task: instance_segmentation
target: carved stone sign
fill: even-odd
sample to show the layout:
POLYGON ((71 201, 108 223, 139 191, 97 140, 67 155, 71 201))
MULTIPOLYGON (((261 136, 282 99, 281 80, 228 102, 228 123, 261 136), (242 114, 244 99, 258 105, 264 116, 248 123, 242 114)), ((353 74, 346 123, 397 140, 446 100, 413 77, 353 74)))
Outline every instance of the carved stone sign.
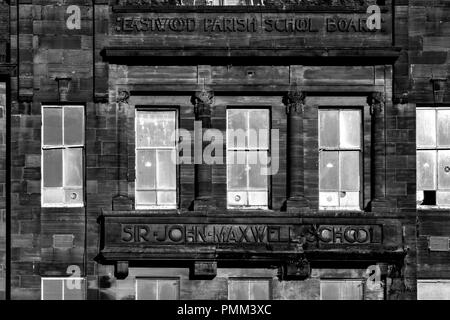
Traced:
POLYGON ((285 15, 281 16, 266 14, 263 15, 231 16, 179 16, 162 15, 127 15, 117 16, 115 22, 114 31, 119 34, 128 33, 232 33, 290 33, 288 34, 305 33, 313 34, 322 33, 363 33, 368 35, 378 33, 386 33, 388 26, 385 22, 380 30, 369 30, 367 23, 367 17, 359 15, 347 15, 343 16, 335 15, 317 15, 309 14, 285 15))
POLYGON ((121 224, 119 237, 122 244, 259 244, 282 243, 302 243, 339 244, 357 245, 368 244, 382 244, 382 229, 380 225, 325 225, 314 228, 310 226, 270 225, 252 225, 202 224, 133 224, 121 224))

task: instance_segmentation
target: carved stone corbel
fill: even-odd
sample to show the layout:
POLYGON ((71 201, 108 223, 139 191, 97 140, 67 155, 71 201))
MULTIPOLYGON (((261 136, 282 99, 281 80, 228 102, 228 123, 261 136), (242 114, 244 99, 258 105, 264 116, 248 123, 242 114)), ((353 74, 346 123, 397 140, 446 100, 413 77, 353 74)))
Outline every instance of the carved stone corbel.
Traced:
POLYGON ((370 113, 371 115, 375 115, 375 113, 382 113, 385 103, 385 94, 382 92, 372 92, 367 98, 367 103, 370 107, 370 113))
POLYGON ((130 93, 131 92, 124 90, 122 90, 118 92, 118 95, 116 101, 118 103, 123 103, 127 104, 129 103, 130 93))

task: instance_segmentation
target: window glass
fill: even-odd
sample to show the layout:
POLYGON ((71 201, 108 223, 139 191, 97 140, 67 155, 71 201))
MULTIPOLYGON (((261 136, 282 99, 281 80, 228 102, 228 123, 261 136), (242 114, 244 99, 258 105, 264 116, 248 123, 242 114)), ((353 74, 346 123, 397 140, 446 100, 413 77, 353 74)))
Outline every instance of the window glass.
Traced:
POLYGON ((64 150, 64 178, 65 186, 70 187, 82 187, 83 180, 82 155, 82 148, 69 148, 64 150))
POLYGON ((269 154, 269 139, 270 115, 268 109, 230 109, 227 109, 227 187, 228 191, 227 202, 229 207, 267 208, 268 202, 268 184, 269 182, 267 174, 269 154))
POLYGON ((416 136, 417 146, 422 147, 436 147, 436 117, 435 110, 423 109, 418 109, 416 112, 416 136))
POLYGON ((229 294, 228 299, 231 300, 270 300, 270 280, 260 279, 253 279, 251 280, 229 280, 228 285, 229 286, 228 290, 229 294))
POLYGON ((416 158, 417 164, 417 201, 418 205, 429 206, 450 206, 450 109, 446 108, 418 108, 416 112, 417 150, 416 158))
POLYGON ((63 296, 62 287, 62 280, 47 280, 43 279, 42 284, 42 300, 62 300, 62 294, 63 296))
POLYGON ((319 161, 320 163, 320 178, 319 183, 321 191, 339 191, 339 167, 338 163, 339 159, 339 153, 332 151, 325 151, 320 153, 320 157, 319 161))
POLYGON ((339 126, 340 148, 360 148, 361 144, 361 112, 358 110, 342 110, 340 113, 339 126))
POLYGON ((432 150, 421 150, 417 152, 417 190, 436 190, 436 151, 432 150))
POLYGON ((136 185, 136 205, 138 209, 147 207, 154 208, 175 208, 177 204, 177 174, 176 157, 176 111, 159 111, 137 110, 136 113, 136 185))
POLYGON ((437 130, 437 143, 439 147, 450 147, 450 110, 438 110, 437 113, 437 119, 438 123, 437 130))
POLYGON ((362 300, 363 296, 363 282, 358 280, 321 280, 320 284, 320 288, 321 300, 362 300))
POLYGON ((418 300, 450 300, 450 281, 446 280, 417 280, 417 296, 418 300))
POLYGON ((63 187, 63 179, 62 175, 63 171, 62 169, 63 163, 63 149, 49 149, 47 150, 43 150, 43 170, 44 176, 43 183, 44 187, 63 187))
POLYGON ((341 209, 356 210, 360 209, 361 187, 362 137, 361 131, 362 129, 362 114, 361 110, 355 109, 320 109, 319 115, 319 206, 328 209, 335 207, 341 209))
POLYGON ((179 300, 179 279, 142 279, 136 279, 136 300, 179 300))
POLYGON ((85 300, 85 278, 80 278, 72 277, 70 278, 42 278, 41 286, 42 284, 41 293, 42 293, 41 300, 85 300))
POLYGON ((83 107, 64 107, 64 145, 83 145, 84 129, 84 118, 83 120, 84 114, 83 107))
POLYGON ((335 110, 319 110, 319 148, 339 148, 339 111, 335 110))
POLYGON ((43 107, 43 145, 49 146, 58 145, 62 145, 62 136, 63 138, 62 129, 62 108, 50 107, 43 107))
POLYGON ((41 202, 43 206, 50 207, 83 206, 83 196, 82 196, 84 177, 83 168, 84 126, 84 107, 80 106, 43 106, 42 111, 42 179, 41 202))

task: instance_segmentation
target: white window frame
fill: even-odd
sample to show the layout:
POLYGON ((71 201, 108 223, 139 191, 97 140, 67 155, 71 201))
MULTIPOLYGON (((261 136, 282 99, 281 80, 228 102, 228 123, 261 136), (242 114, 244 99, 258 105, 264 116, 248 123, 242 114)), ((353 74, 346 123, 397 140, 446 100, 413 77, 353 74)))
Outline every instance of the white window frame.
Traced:
POLYGON ((254 300, 255 299, 250 299, 251 295, 251 288, 250 283, 253 282, 264 282, 268 284, 268 300, 272 300, 272 283, 271 278, 229 278, 227 282, 227 299, 231 301, 238 301, 236 300, 231 300, 230 297, 230 293, 231 283, 233 282, 237 282, 246 283, 247 285, 247 293, 249 298, 248 301, 254 300))
POLYGON ((434 111, 435 115, 435 139, 436 143, 434 147, 424 146, 420 146, 416 143, 416 176, 418 180, 418 162, 417 151, 434 151, 436 155, 435 156, 435 170, 434 174, 435 184, 435 189, 434 189, 436 197, 436 203, 433 205, 423 205, 419 203, 424 200, 420 196, 421 191, 423 197, 423 191, 416 190, 416 196, 417 208, 422 210, 433 209, 439 209, 441 208, 446 209, 450 208, 450 204, 438 204, 438 192, 441 191, 450 192, 450 188, 448 189, 439 189, 439 175, 438 171, 439 167, 439 162, 438 151, 450 151, 450 146, 444 147, 438 147, 438 112, 443 110, 450 111, 450 107, 416 107, 416 115, 418 110, 429 110, 434 111))
MULTIPOLYGON (((137 116, 139 112, 174 112, 175 124, 175 130, 179 130, 178 116, 179 112, 177 108, 170 107, 166 108, 163 107, 159 108, 149 108, 144 106, 135 108, 135 176, 135 208, 138 210, 159 210, 178 209, 179 203, 179 193, 178 172, 179 168, 177 163, 175 166, 175 173, 176 177, 175 190, 171 189, 156 189, 157 181, 155 183, 155 189, 138 189, 137 184, 137 178, 138 172, 137 168, 138 162, 138 155, 137 157, 138 150, 174 150, 178 156, 178 140, 179 139, 175 138, 175 148, 167 147, 138 147, 137 125, 137 116), (156 194, 156 205, 143 205, 137 203, 137 191, 154 191, 156 194), (174 205, 157 205, 157 191, 175 191, 176 196, 174 205)), ((155 152, 157 160, 158 152, 155 152)), ((158 174, 156 172, 156 181, 158 174)))
POLYGON ((142 277, 136 277, 135 280, 135 300, 139 300, 138 293, 138 281, 141 280, 146 281, 144 280, 151 281, 156 281, 156 297, 155 301, 159 301, 160 300, 159 295, 159 285, 160 281, 176 281, 177 283, 177 299, 175 300, 180 300, 180 290, 181 292, 180 283, 180 279, 178 278, 162 278, 142 277))
MULTIPOLYGON (((364 279, 357 278, 355 279, 334 279, 330 278, 332 279, 320 279, 320 284, 319 282, 320 290, 320 300, 324 300, 325 301, 323 298, 323 292, 322 283, 328 283, 332 282, 337 283, 346 283, 350 282, 359 283, 361 290, 361 299, 359 300, 364 300, 364 279)), ((345 300, 343 299, 337 299, 340 300, 345 300)))
POLYGON ((44 300, 44 282, 47 281, 52 281, 57 280, 61 281, 61 295, 62 299, 60 300, 65 300, 65 289, 64 287, 65 281, 80 281, 81 283, 83 294, 84 300, 86 300, 86 292, 87 288, 86 284, 86 278, 82 277, 41 277, 41 300, 44 300))
MULTIPOLYGON (((358 181, 359 187, 359 198, 358 207, 350 206, 326 206, 320 205, 320 199, 319 202, 319 210, 328 211, 362 211, 363 175, 363 166, 364 156, 363 152, 364 148, 363 129, 363 109, 357 106, 353 107, 320 107, 318 110, 318 115, 322 111, 338 111, 338 132, 340 132, 340 113, 343 111, 358 111, 360 115, 361 126, 360 129, 360 144, 359 148, 327 147, 321 147, 320 142, 320 134, 321 130, 320 123, 320 116, 318 116, 318 161, 319 166, 318 171, 318 176, 320 180, 320 159, 322 152, 338 152, 338 160, 339 190, 337 191, 338 195, 338 201, 341 193, 346 191, 341 191, 341 180, 340 161, 341 153, 350 152, 359 152, 359 177, 358 181)), ((320 181, 319 183, 319 200, 321 192, 332 192, 330 191, 320 191, 320 181)))
POLYGON ((85 161, 85 106, 81 105, 42 105, 41 110, 41 206, 44 207, 54 208, 61 207, 84 207, 85 203, 84 187, 85 181, 85 169, 84 165, 85 161), (82 201, 78 203, 69 203, 65 202, 57 203, 45 203, 43 194, 46 188, 44 185, 44 150, 62 150, 62 185, 61 189, 64 191, 67 189, 71 189, 74 187, 65 186, 64 170, 65 166, 64 159, 64 149, 81 149, 82 159, 81 167, 82 169, 82 184, 80 188, 81 191, 82 201), (83 112, 82 144, 65 145, 64 140, 65 129, 64 126, 64 113, 66 108, 81 108, 83 112), (44 145, 44 108, 54 108, 62 110, 62 145, 44 145))
MULTIPOLYGON (((226 108, 226 159, 228 159, 228 152, 245 152, 245 158, 248 163, 248 153, 251 152, 267 152, 267 159, 270 159, 271 153, 271 108, 265 107, 246 108, 241 106, 237 107, 231 106, 226 108), (229 110, 241 110, 245 111, 260 110, 268 110, 268 121, 267 125, 268 135, 267 148, 263 148, 258 146, 255 148, 230 147, 228 136, 229 110)), ((227 209, 232 210, 253 210, 257 209, 262 210, 269 210, 270 202, 270 175, 267 176, 267 184, 265 189, 255 188, 250 188, 249 185, 250 181, 249 176, 248 164, 246 164, 247 185, 245 191, 247 194, 247 203, 248 201, 248 192, 266 192, 267 200, 267 205, 246 205, 240 206, 234 205, 230 205, 228 201, 228 194, 234 191, 229 188, 228 162, 226 165, 226 195, 227 209)), ((250 128, 250 117, 247 117, 247 127, 250 128)), ((246 142, 249 138, 249 132, 246 132, 246 142)), ((238 192, 244 192, 243 189, 238 192)))

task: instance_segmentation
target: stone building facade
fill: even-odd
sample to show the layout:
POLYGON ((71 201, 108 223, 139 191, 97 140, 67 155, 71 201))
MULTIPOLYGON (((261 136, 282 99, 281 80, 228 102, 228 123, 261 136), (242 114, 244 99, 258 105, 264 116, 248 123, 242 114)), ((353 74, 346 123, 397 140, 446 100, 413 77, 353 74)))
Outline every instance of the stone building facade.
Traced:
POLYGON ((449 106, 450 1, 388 0, 259 1, 170 2, 107 0, 60 2, 59 1, 0 1, 0 149, 0 256, 0 291, 8 299, 412 299, 449 294, 449 236, 446 202, 446 111, 449 106), (421 133, 416 144, 416 120, 421 133), (230 158, 244 161, 231 163, 230 158))

